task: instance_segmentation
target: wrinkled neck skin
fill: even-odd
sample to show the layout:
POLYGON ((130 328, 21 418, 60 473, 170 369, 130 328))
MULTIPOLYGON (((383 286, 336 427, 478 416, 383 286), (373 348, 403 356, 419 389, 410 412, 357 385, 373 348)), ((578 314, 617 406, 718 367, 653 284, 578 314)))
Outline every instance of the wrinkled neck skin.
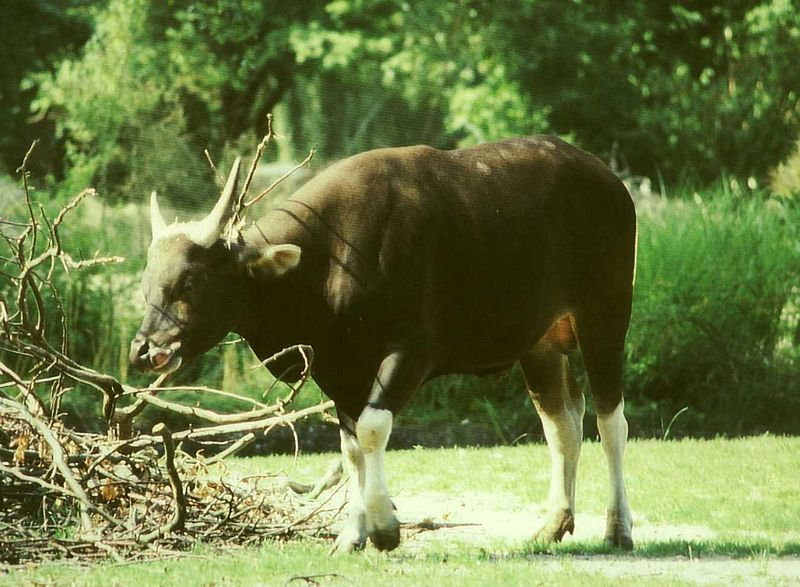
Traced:
MULTIPOLYGON (((262 361, 285 348, 300 344, 310 345, 314 351, 312 374, 318 385, 346 412, 357 414, 371 387, 387 337, 386 329, 395 316, 386 312, 386 304, 380 293, 381 276, 376 266, 380 245, 369 240, 381 238, 380 223, 372 223, 374 230, 343 230, 343 217, 355 209, 348 202, 332 196, 329 185, 314 184, 313 180, 288 200, 242 232, 245 248, 258 250, 271 245, 290 244, 298 246, 303 251, 298 265, 277 279, 258 270, 247 277, 245 311, 237 330, 262 361)), ((287 381, 294 381, 299 377, 304 363, 299 352, 267 365, 272 374, 287 381)))
MULTIPOLYGON (((315 348, 321 343, 321 333, 325 333, 324 325, 326 321, 325 303, 319 283, 324 279, 324 268, 318 256, 313 254, 315 247, 313 235, 299 225, 286 227, 286 223, 277 230, 268 230, 272 226, 278 226, 277 222, 269 222, 271 214, 243 232, 244 249, 260 249, 273 244, 295 244, 301 247, 303 256, 299 266, 279 278, 259 269, 248 270, 244 278, 244 309, 234 331, 246 340, 258 358, 262 361, 284 349, 299 344, 308 344, 315 348)), ((291 381, 298 377, 302 369, 291 368, 300 361, 299 354, 267 365, 273 375, 291 381)))

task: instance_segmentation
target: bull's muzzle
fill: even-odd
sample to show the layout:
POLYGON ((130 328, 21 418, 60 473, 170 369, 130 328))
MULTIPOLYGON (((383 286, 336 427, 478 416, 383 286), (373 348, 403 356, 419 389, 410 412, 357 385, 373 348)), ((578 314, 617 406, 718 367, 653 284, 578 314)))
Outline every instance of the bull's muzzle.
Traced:
POLYGON ((150 339, 142 333, 137 333, 131 343, 129 358, 131 365, 140 370, 145 371, 170 372, 174 371, 182 364, 182 359, 178 352, 181 346, 181 341, 175 341, 165 346, 156 344, 150 339))

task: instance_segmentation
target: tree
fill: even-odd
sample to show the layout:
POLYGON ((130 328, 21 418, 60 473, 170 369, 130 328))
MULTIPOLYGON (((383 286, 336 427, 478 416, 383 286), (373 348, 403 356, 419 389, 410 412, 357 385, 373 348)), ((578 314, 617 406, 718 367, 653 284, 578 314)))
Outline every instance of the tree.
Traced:
POLYGON ((425 142, 443 148, 544 131, 562 135, 608 159, 615 155, 635 174, 714 181, 723 173, 761 178, 788 154, 800 131, 799 71, 794 65, 800 32, 799 0, 733 0, 718 5, 681 0, 660 3, 571 0, 516 0, 504 3, 385 0, 341 0, 292 2, 220 0, 198 3, 187 0, 113 0, 97 14, 95 34, 80 57, 64 60, 55 75, 29 78, 42 87, 35 105, 38 117, 52 116, 67 145, 69 164, 81 178, 118 193, 153 185, 189 197, 208 184, 208 170, 199 153, 207 146, 216 154, 243 137, 254 138, 264 131, 266 113, 284 107, 291 114, 286 125, 300 150, 316 144, 321 158, 334 158, 377 146, 425 142))
POLYGON ((4 40, 0 45, 0 111, 4 112, 0 119, 0 163, 10 175, 19 166, 25 153, 34 139, 40 139, 39 152, 42 156, 31 162, 34 172, 59 172, 59 143, 53 140, 53 121, 44 115, 31 119, 30 106, 37 93, 37 86, 25 80, 30 71, 47 69, 58 59, 74 53, 91 35, 91 20, 86 7, 90 2, 78 0, 4 0, 0 5, 0 37, 4 40))
POLYGON ((719 5, 680 1, 656 3, 568 0, 524 0, 491 4, 467 0, 455 4, 421 0, 412 4, 398 0, 338 0, 327 3, 325 18, 295 30, 292 39, 297 55, 326 72, 372 66, 383 71, 383 87, 398 88, 407 101, 420 111, 442 112, 446 135, 441 142, 467 144, 506 136, 546 130, 569 137, 592 151, 605 156, 619 152, 632 172, 675 180, 686 175, 703 181, 716 180, 721 173, 762 176, 788 153, 799 132, 797 67, 793 67, 800 25, 800 8, 794 0, 736 0, 719 5))
POLYGON ((56 121, 56 135, 66 141, 66 156, 71 172, 64 189, 71 192, 83 185, 93 185, 111 198, 144 193, 156 188, 188 205, 205 196, 214 181, 202 154, 204 147, 221 156, 226 144, 246 133, 254 137, 265 129, 266 115, 283 96, 291 78, 294 58, 286 40, 289 22, 300 22, 315 5, 299 3, 288 8, 277 2, 219 0, 211 3, 197 3, 186 0, 113 0, 97 15, 95 31, 79 57, 62 60, 55 72, 31 76, 40 90, 32 106, 39 116, 50 116, 56 121))

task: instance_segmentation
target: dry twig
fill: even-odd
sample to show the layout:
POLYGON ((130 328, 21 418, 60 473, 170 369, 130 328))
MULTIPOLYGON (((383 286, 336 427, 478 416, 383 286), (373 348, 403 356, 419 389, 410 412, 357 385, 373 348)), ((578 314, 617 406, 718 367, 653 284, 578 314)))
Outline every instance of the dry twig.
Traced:
MULTIPOLYGON (((21 164, 27 219, 0 221, 0 238, 10 246, 10 255, 0 257, 0 269, 10 285, 0 290, 0 377, 0 443, 0 564, 17 564, 49 558, 70 558, 87 562, 110 556, 120 563, 173 553, 200 541, 213 544, 249 544, 270 537, 324 534, 336 512, 323 501, 310 509, 279 484, 265 490, 255 481, 229 481, 222 460, 280 425, 293 429, 296 421, 331 409, 332 401, 292 410, 288 409, 310 375, 314 355, 309 346, 292 347, 261 363, 267 364, 289 353, 300 353, 303 369, 299 382, 288 386, 286 395, 273 404, 206 387, 165 387, 163 375, 147 388, 130 387, 112 376, 87 367, 68 356, 66 320, 53 278, 58 271, 82 270, 120 261, 118 257, 73 258, 64 248, 60 232, 70 212, 95 191, 83 190, 50 219, 30 196, 27 167, 35 142, 21 164), (78 393, 82 386, 64 387, 67 380, 101 391, 108 430, 101 434, 78 433, 67 428, 60 419, 60 402, 65 393, 78 393), (199 395, 218 394, 243 402, 247 409, 224 413, 163 398, 160 394, 174 389, 189 389, 199 395), (147 406, 170 415, 196 418, 205 423, 173 431, 158 423, 151 434, 135 434, 135 420, 147 406), (187 454, 179 446, 184 441, 212 442, 219 453, 207 459, 187 454), (128 407, 116 403, 122 397, 135 399, 128 407)), ((270 118, 268 132, 259 145, 237 203, 238 214, 264 194, 248 202, 246 194, 262 152, 273 136, 270 118)))
MULTIPOLYGON (((233 207, 233 213, 229 222, 227 232, 227 243, 233 242, 246 222, 246 209, 255 204, 277 188, 280 184, 310 163, 315 153, 315 149, 311 149, 304 160, 285 173, 257 195, 248 200, 247 196, 254 176, 266 148, 276 137, 272 127, 273 117, 271 113, 267 115, 267 131, 257 146, 256 151, 253 158, 233 207)), ((206 156, 213 170, 217 173, 210 156, 206 150, 206 156)))

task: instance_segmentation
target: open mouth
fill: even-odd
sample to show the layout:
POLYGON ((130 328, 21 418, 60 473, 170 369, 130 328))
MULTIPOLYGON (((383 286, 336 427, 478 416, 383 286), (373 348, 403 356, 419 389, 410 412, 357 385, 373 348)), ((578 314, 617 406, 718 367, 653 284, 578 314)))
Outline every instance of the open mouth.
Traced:
POLYGON ((158 346, 153 344, 143 337, 137 337, 132 344, 132 355, 131 360, 139 369, 162 373, 169 373, 178 369, 182 363, 182 357, 177 353, 181 347, 181 341, 175 341, 165 346, 158 346))
POLYGON ((150 369, 159 373, 172 372, 178 369, 182 363, 182 357, 176 353, 182 344, 177 341, 172 343, 167 347, 151 347, 148 354, 150 365, 150 369))

